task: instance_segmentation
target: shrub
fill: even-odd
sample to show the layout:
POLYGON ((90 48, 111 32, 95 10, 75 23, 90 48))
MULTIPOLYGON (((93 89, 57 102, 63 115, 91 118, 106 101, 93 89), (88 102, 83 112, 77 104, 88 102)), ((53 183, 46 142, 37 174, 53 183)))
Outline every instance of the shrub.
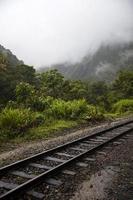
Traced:
POLYGON ((24 132, 28 129, 34 126, 36 126, 40 123, 42 123, 43 119, 44 119, 42 115, 33 112, 28 109, 20 109, 7 108, 3 109, 0 115, 0 131, 8 134, 9 137, 12 138, 16 136, 19 132, 19 134, 24 132))
POLYGON ((43 111, 49 108, 53 100, 53 98, 48 96, 49 97, 43 98, 45 97, 41 97, 35 96, 31 102, 31 106, 30 104, 31 109, 33 109, 35 111, 43 111))
POLYGON ((124 99, 119 101, 113 105, 113 112, 121 114, 127 112, 133 112, 133 99, 124 99))
POLYGON ((92 105, 88 105, 87 107, 87 111, 85 117, 84 115, 84 119, 91 120, 100 120, 104 119, 104 109, 103 111, 102 107, 97 107, 92 105))
POLYGON ((79 118, 85 113, 87 108, 87 104, 85 100, 78 100, 70 101, 58 100, 54 100, 50 108, 49 114, 50 112, 52 116, 57 119, 63 119, 61 118, 68 119, 75 119, 79 118))
POLYGON ((74 119, 78 118, 82 118, 83 114, 85 114, 87 110, 87 102, 84 100, 76 100, 72 101, 72 102, 73 103, 69 102, 68 110, 68 114, 70 111, 71 114, 71 118, 74 119))

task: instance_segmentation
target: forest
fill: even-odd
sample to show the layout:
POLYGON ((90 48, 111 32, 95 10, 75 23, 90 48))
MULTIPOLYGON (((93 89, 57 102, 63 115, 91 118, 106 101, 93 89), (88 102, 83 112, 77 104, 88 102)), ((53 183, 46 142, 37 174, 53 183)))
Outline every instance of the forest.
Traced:
POLYGON ((96 80, 86 80, 86 81, 66 79, 57 69, 52 69, 45 72, 37 73, 35 69, 31 66, 26 65, 21 61, 16 62, 16 58, 11 59, 10 52, 7 54, 0 53, 0 142, 15 141, 25 141, 44 138, 57 131, 60 131, 64 129, 78 126, 79 124, 106 120, 116 118, 116 117, 127 116, 133 113, 133 71, 128 69, 118 71, 112 82, 108 82, 96 80))

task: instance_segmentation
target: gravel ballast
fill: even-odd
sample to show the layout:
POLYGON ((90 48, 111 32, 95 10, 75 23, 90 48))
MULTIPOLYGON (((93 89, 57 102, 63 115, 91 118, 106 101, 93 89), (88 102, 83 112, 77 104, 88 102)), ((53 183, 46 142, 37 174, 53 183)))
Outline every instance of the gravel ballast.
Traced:
POLYGON ((63 184, 59 187, 48 186, 44 184, 39 188, 36 189, 36 190, 45 194, 45 200, 60 200, 58 199, 65 200, 103 200, 133 200, 133 177, 132 173, 133 155, 133 144, 132 146, 133 138, 133 131, 130 137, 119 144, 114 144, 116 145, 110 144, 108 147, 110 148, 103 148, 102 151, 106 154, 99 154, 98 152, 91 157, 96 161, 88 162, 83 159, 81 162, 88 163, 88 167, 80 167, 75 164, 67 169, 76 172, 76 175, 72 176, 65 175, 59 174, 53 178, 61 180, 63 184))
MULTIPOLYGON (((126 119, 118 119, 117 121, 111 122, 106 122, 104 123, 91 125, 89 124, 84 127, 84 125, 82 128, 82 126, 75 131, 69 130, 70 131, 65 131, 54 137, 46 140, 46 139, 40 141, 36 141, 27 143, 19 144, 15 144, 15 148, 12 144, 9 145, 5 144, 6 147, 7 145, 6 151, 1 153, 0 156, 0 166, 4 166, 4 165, 12 163, 20 159, 27 158, 25 157, 31 156, 35 154, 46 150, 57 146, 73 140, 90 134, 93 132, 106 128, 116 123, 122 122, 126 119)), ((127 117, 126 120, 128 120, 127 117)))
MULTIPOLYGON (((61 173, 54 177, 52 177, 58 180, 61 180, 63 184, 59 187, 48 186, 44 182, 40 187, 35 189, 39 192, 45 193, 45 200, 52 200, 56 199, 69 200, 88 200, 98 200, 102 199, 116 200, 126 200, 124 199, 132 200, 133 198, 132 188, 133 184, 132 168, 133 160, 133 133, 131 133, 126 139, 124 138, 117 143, 111 144, 106 148, 104 148, 99 152, 92 156, 92 162, 84 160, 79 161, 89 165, 86 167, 80 167, 76 165, 68 167, 67 169, 77 173, 73 176, 69 176, 61 173)), ((87 135, 91 133, 102 129, 107 127, 112 124, 106 123, 96 127, 91 127, 86 128, 55 138, 37 143, 27 145, 22 148, 18 148, 10 152, 3 153, 0 157, 1 165, 12 162, 17 160, 34 154, 46 149, 48 149, 64 143, 87 135), (8 157, 3 158, 5 154, 8 157)))

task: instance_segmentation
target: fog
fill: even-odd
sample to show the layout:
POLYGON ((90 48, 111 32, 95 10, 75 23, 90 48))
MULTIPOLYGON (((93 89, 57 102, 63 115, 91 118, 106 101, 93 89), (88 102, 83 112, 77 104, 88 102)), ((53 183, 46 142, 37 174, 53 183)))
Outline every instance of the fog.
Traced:
POLYGON ((33 65, 37 68, 41 66, 50 65, 56 63, 69 61, 70 62, 76 62, 81 60, 88 52, 92 52, 98 48, 101 43, 119 43, 128 42, 133 40, 133 0, 0 0, 0 44, 9 49, 20 59, 22 59, 26 64, 33 65))

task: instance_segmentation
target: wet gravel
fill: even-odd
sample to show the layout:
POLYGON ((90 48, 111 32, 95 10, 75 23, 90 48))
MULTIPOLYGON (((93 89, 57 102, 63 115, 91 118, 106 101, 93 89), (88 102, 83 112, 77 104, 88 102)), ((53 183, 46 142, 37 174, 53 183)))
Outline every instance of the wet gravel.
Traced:
MULTIPOLYGON (((112 168, 113 166, 115 172, 115 176, 111 178, 107 177, 108 180, 104 189, 106 195, 104 199, 103 195, 101 200, 133 200, 133 177, 132 173, 133 155, 133 132, 128 138, 121 141, 121 144, 108 144, 108 148, 104 148, 99 151, 105 152, 105 154, 101 154, 97 153, 90 158, 95 158, 95 162, 88 162, 83 159, 79 161, 82 162, 88 163, 88 167, 80 167, 75 164, 75 165, 69 167, 68 170, 71 170, 77 173, 73 176, 68 175, 64 175, 60 173, 52 178, 62 181, 62 185, 58 187, 54 187, 50 185, 43 183, 40 187, 36 188, 36 191, 41 192, 45 194, 45 200, 60 200, 58 199, 67 200, 100 200, 99 195, 100 197, 100 192, 104 192, 98 188, 102 187, 101 186, 101 182, 104 181, 104 177, 101 171, 105 171, 108 174, 107 168, 112 168), (97 173, 97 177, 100 177, 101 181, 97 187, 95 188, 95 192, 98 196, 97 195, 95 199, 93 192, 94 185, 89 183, 89 188, 90 192, 89 195, 91 196, 86 196, 86 191, 82 185, 84 183, 91 180, 91 177, 97 173)), ((27 197, 23 198, 27 200, 27 197)), ((97 181, 98 183, 98 178, 97 181)))
POLYGON ((85 126, 86 125, 80 125, 82 126, 71 130, 63 131, 61 133, 57 134, 54 135, 53 138, 41 140, 42 141, 31 142, 19 144, 10 144, 6 143, 5 146, 3 143, 4 149, 1 146, 0 148, 0 166, 3 166, 11 163, 16 161, 33 155, 49 149, 56 147, 57 145, 61 145, 65 143, 73 140, 87 135, 92 133, 92 131, 95 131, 100 130, 107 127, 108 126, 108 122, 104 122, 104 123, 89 124, 85 126))
POLYGON ((24 182, 27 180, 21 177, 16 176, 11 174, 9 174, 7 178, 7 175, 6 177, 2 177, 1 181, 5 182, 6 183, 20 184, 24 183, 24 182))
MULTIPOLYGON (((5 144, 6 148, 2 149, 2 147, 0 147, 0 151, 2 152, 0 155, 0 166, 5 166, 3 165, 9 164, 16 161, 20 159, 27 158, 25 157, 31 156, 35 154, 57 146, 81 137, 91 134, 96 131, 99 131, 103 129, 109 127, 107 126, 113 125, 117 123, 125 121, 125 119, 118 119, 117 121, 111 122, 106 122, 91 124, 90 123, 83 125, 80 127, 70 130, 62 131, 61 133, 55 134, 54 138, 47 139, 39 141, 20 144, 5 144), (5 151, 5 152, 2 151, 6 150, 5 151)), ((127 121, 130 118, 126 118, 127 121)))
MULTIPOLYGON (((70 175, 66 175, 61 173, 51 178, 54 178, 62 181, 62 185, 58 187, 53 186, 45 184, 45 183, 41 185, 42 186, 36 188, 36 191, 41 192, 45 194, 45 200, 56 200, 60 199, 65 200, 69 200, 73 198, 75 198, 75 194, 79 191, 81 191, 83 195, 86 191, 82 191, 82 189, 81 185, 84 181, 89 180, 92 175, 100 170, 104 169, 108 166, 116 166, 120 168, 121 174, 123 174, 123 169, 125 174, 123 179, 120 176, 120 172, 117 181, 113 182, 111 188, 106 188, 106 193, 107 193, 109 197, 107 198, 110 200, 123 200, 128 199, 128 198, 122 199, 121 196, 122 190, 124 193, 124 188, 128 187, 128 190, 131 190, 133 183, 133 181, 131 177, 131 170, 129 166, 129 165, 132 166, 133 158, 133 137, 130 136, 129 138, 124 141, 121 141, 121 144, 117 144, 109 145, 110 148, 105 148, 100 151, 105 152, 107 152, 105 154, 101 154, 97 153, 95 155, 91 156, 91 158, 95 158, 95 162, 90 162, 83 160, 85 159, 80 160, 80 162, 88 163, 89 164, 87 168, 77 166, 76 163, 74 166, 70 166, 66 169, 76 172, 76 175, 72 176, 70 175), (130 184, 126 182, 124 186, 123 184, 122 186, 126 176, 126 180, 129 180, 129 175, 131 179, 130 184), (123 165, 120 163, 128 163, 128 165, 123 165), (117 191, 115 197, 113 190, 117 191), (116 187, 120 185, 121 186, 121 190, 119 186, 118 188, 116 187), (122 179, 123 181, 121 182, 122 179)), ((86 135, 90 132, 103 129, 105 125, 105 124, 101 126, 100 127, 91 129, 81 130, 76 134, 72 132, 72 135, 68 135, 64 136, 64 141, 62 137, 57 141, 56 142, 54 138, 53 146, 58 144, 59 141, 61 144, 67 141, 71 141, 71 138, 75 139, 84 135, 86 135)), ((35 148, 34 150, 34 146, 29 152, 27 148, 26 150, 26 155, 31 155, 34 151, 38 147, 35 144, 35 148)), ((50 166, 53 166, 53 162, 50 162, 44 159, 43 163, 50 166)), ((45 147, 46 149, 50 147, 49 141, 45 141, 43 144, 46 142, 45 147)), ((28 197, 30 196, 26 196, 20 199, 34 199, 36 198, 28 197)), ((14 160, 18 159, 19 155, 18 157, 16 153, 12 160, 14 160)), ((38 151, 41 151, 42 147, 42 143, 39 147, 40 147, 38 151)), ((2 160, 2 165, 8 160, 2 160)), ((27 171, 31 172, 31 169, 27 167, 27 171)), ((129 200, 131 200, 130 196, 128 196, 129 200)), ((91 199, 88 196, 88 200, 92 200, 91 199)), ((70 152, 74 152, 72 153, 75 154, 74 150, 70 152)), ((71 153, 66 151, 65 151, 65 153, 71 153)), ((125 194, 127 190, 125 189, 125 194)), ((93 200, 97 200, 98 199, 93 199, 93 200)), ((131 193, 133 192, 129 192, 129 194, 131 193)), ((59 157, 60 158, 63 156, 59 157)))

